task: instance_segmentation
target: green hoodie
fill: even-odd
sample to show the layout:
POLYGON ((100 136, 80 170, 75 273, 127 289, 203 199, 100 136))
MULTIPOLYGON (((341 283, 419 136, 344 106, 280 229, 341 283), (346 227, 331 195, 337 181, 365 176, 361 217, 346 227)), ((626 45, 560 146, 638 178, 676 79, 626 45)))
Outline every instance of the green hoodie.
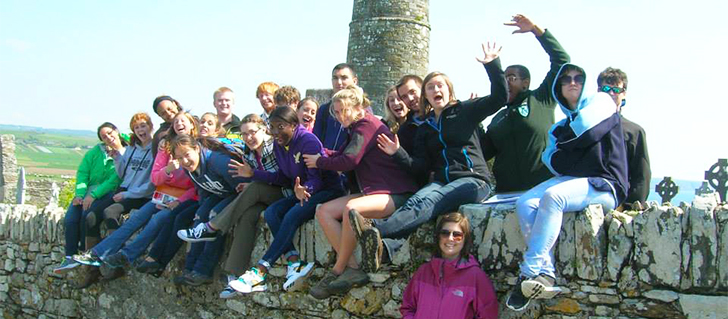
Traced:
POLYGON ((76 180, 76 186, 75 197, 84 198, 88 191, 95 200, 115 190, 120 185, 121 181, 116 173, 113 159, 105 152, 103 144, 98 144, 86 153, 77 171, 76 180))

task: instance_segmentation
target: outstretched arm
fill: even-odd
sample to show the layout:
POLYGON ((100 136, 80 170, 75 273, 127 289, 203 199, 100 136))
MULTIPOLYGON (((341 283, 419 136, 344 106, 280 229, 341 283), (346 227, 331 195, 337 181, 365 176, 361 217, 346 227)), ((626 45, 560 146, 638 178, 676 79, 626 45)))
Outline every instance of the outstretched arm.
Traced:
POLYGON ((465 101, 461 101, 463 113, 461 116, 474 123, 478 123, 482 121, 487 117, 493 114, 505 105, 507 98, 506 84, 504 74, 500 64, 499 54, 502 48, 493 43, 482 44, 483 52, 483 58, 475 57, 478 62, 482 63, 487 72, 491 86, 491 91, 489 96, 465 101))
POLYGON ((511 22, 504 23, 504 25, 517 27, 518 29, 513 31, 513 34, 524 33, 530 32, 537 36, 542 36, 545 31, 535 24, 527 17, 521 14, 517 14, 512 17, 511 22))

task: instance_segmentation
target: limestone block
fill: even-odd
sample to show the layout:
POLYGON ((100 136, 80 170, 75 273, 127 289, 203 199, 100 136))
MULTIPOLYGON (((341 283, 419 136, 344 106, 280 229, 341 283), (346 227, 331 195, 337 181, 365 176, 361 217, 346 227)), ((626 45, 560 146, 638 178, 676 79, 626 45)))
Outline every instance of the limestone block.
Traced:
POLYGON ((486 228, 488 220, 489 214, 489 210, 487 209, 487 205, 479 204, 470 204, 466 205, 462 205, 459 210, 461 213, 467 217, 469 221, 471 226, 474 246, 474 251, 477 251, 479 246, 483 241, 483 232, 486 228))
POLYGON ((516 213, 514 204, 500 204, 498 205, 482 205, 487 210, 481 214, 487 217, 481 224, 485 223, 485 228, 482 232, 482 240, 477 251, 481 266, 486 270, 512 269, 516 269, 521 261, 526 247, 524 239, 521 233, 516 213))
POLYGON ((728 304, 728 297, 724 296, 709 296, 701 295, 679 294, 679 303, 683 312, 687 317, 689 319, 707 319, 728 318, 728 312, 726 308, 728 304))
POLYGON ((728 205, 723 205, 718 207, 714 210, 715 214, 715 219, 718 226, 718 259, 716 268, 718 269, 718 284, 721 289, 728 289, 728 205))
MULTIPOLYGON (((313 240, 314 241, 315 261, 321 265, 329 265, 335 261, 335 252, 330 244, 327 239, 319 223, 314 218, 314 224, 315 232, 313 240)), ((313 261, 314 259, 310 259, 313 261)))
POLYGON ((581 306, 578 302, 572 299, 568 298, 558 298, 551 301, 547 301, 545 307, 546 310, 552 311, 565 314, 576 314, 582 311, 581 306))
POLYGON ((619 296, 612 295, 596 294, 591 294, 588 298, 591 303, 600 304, 607 304, 614 305, 619 304, 620 300, 619 296))
POLYGON ((669 206, 654 206, 638 216, 633 220, 635 235, 634 263, 640 282, 679 288, 681 275, 680 269, 681 265, 681 249, 682 231, 681 224, 683 213, 681 209, 669 206))
POLYGON ((630 254, 633 248, 633 229, 632 224, 633 216, 629 214, 616 211, 612 211, 608 214, 611 216, 607 232, 608 240, 606 270, 606 278, 616 282, 622 269, 625 265, 630 254))
POLYGON ((606 256, 606 232, 602 226, 604 222, 604 216, 601 205, 590 205, 582 212, 576 213, 575 225, 574 229, 575 233, 576 253, 576 268, 578 276, 583 279, 590 280, 596 280, 600 278, 602 273, 604 261, 604 256, 606 256))
POLYGON ((401 305, 393 300, 389 300, 383 307, 383 312, 386 317, 393 318, 401 318, 401 314, 399 310, 401 305))
POLYGON ((717 227, 713 212, 718 204, 717 200, 715 196, 696 196, 688 213, 690 223, 688 228, 689 234, 691 257, 689 268, 690 277, 692 278, 692 286, 702 288, 710 288, 715 285, 717 278, 717 250, 718 246, 717 235, 717 227))
POLYGON ((657 300, 668 303, 677 300, 679 296, 678 293, 672 291, 666 290, 651 290, 643 293, 643 297, 644 296, 651 299, 657 300))
POLYGON ((674 304, 663 303, 647 299, 648 300, 632 299, 623 299, 619 306, 620 312, 624 315, 660 319, 668 318, 673 319, 687 319, 680 309, 674 304))
POLYGON ((557 272, 560 272, 562 276, 571 277, 576 275, 576 252, 577 248, 575 226, 577 214, 573 213, 563 214, 562 225, 555 250, 556 266, 557 272))
POLYGON ((381 310, 385 302, 389 300, 389 295, 384 291, 372 289, 367 286, 352 289, 349 293, 341 299, 340 304, 342 308, 355 315, 360 316, 370 316, 381 310))

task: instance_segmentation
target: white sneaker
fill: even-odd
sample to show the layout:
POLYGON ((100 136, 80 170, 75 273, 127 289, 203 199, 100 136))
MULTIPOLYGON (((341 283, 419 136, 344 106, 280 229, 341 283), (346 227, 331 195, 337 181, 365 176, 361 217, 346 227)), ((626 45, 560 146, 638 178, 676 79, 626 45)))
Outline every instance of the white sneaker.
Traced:
POLYGON ((286 291, 295 291, 300 289, 307 276, 311 273, 314 265, 313 263, 307 263, 304 261, 298 261, 293 263, 289 262, 287 272, 286 278, 286 282, 284 283, 283 288, 286 291))
POLYGON ((265 281, 265 277, 260 275, 256 267, 252 267, 251 269, 247 271, 241 276, 235 280, 229 282, 229 286, 235 290, 242 293, 247 293, 263 291, 267 291, 267 286, 265 281))
MULTIPOLYGON (((223 299, 227 299, 232 298, 241 294, 241 293, 236 290, 232 288, 230 284, 229 284, 220 292, 219 297, 223 299)), ((229 275, 227 277, 227 282, 237 281, 237 277, 229 275)))

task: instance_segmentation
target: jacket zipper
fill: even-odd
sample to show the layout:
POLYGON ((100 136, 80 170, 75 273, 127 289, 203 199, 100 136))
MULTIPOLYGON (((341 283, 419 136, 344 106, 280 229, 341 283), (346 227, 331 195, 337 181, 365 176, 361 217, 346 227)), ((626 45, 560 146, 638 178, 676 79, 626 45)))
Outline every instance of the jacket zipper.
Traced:
POLYGON ((447 146, 442 136, 442 119, 444 115, 445 114, 441 114, 440 118, 438 120, 438 128, 437 126, 438 137, 443 146, 442 154, 445 166, 445 175, 446 183, 450 184, 449 173, 449 162, 446 155, 447 146))
POLYGON ((473 171, 473 165, 472 161, 468 155, 466 151, 465 147, 462 147, 462 153, 463 153, 467 163, 468 167, 468 168, 472 173, 473 171))

